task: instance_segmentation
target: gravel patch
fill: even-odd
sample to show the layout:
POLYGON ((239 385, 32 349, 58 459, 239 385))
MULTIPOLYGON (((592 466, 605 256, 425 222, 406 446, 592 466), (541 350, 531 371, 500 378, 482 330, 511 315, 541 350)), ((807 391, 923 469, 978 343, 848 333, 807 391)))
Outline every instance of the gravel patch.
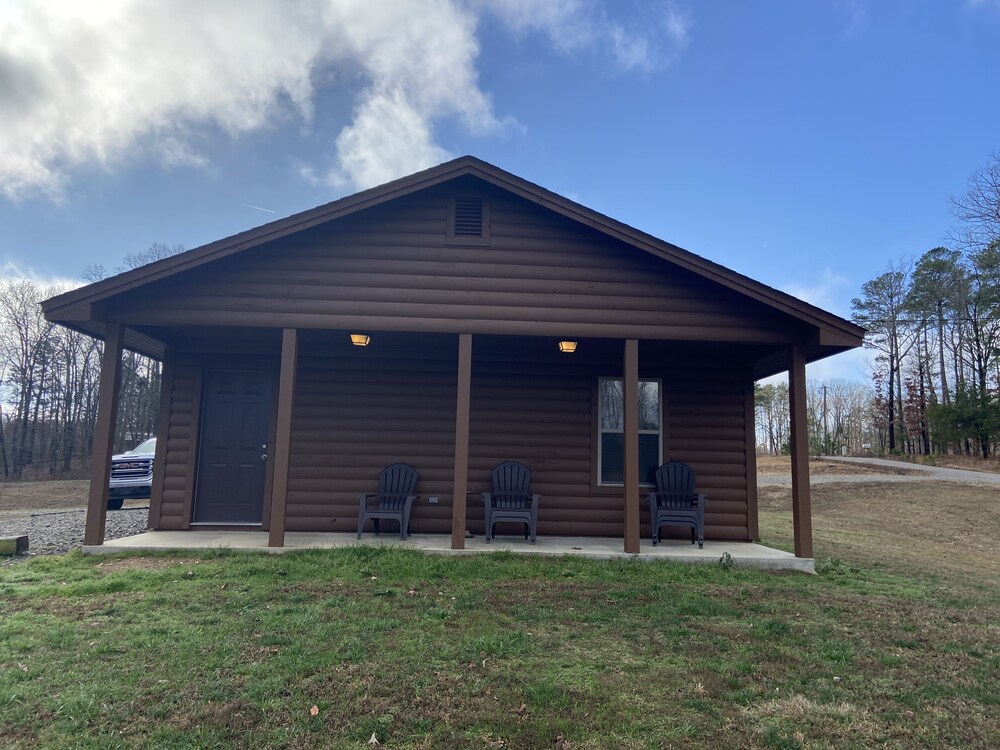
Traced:
MULTIPOLYGON (((39 513, 26 517, 0 520, 0 536, 12 536, 27 535, 29 539, 29 549, 25 555, 0 558, 0 565, 8 566, 33 556, 61 554, 82 546, 86 513, 84 509, 62 512, 39 513)), ((148 507, 137 507, 107 512, 105 540, 110 540, 142 533, 148 530, 148 507)))

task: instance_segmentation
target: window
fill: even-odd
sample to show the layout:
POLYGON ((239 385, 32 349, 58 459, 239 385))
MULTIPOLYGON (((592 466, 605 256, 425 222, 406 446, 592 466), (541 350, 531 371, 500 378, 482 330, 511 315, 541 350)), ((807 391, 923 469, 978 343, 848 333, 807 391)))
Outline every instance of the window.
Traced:
MULTIPOLYGON (((624 407, 623 382, 621 378, 600 378, 598 395, 599 407, 598 473, 600 485, 623 485, 624 481, 624 407)), ((661 421, 661 382, 657 380, 639 380, 639 471, 640 483, 644 485, 655 485, 655 472, 661 462, 662 450, 661 421)))

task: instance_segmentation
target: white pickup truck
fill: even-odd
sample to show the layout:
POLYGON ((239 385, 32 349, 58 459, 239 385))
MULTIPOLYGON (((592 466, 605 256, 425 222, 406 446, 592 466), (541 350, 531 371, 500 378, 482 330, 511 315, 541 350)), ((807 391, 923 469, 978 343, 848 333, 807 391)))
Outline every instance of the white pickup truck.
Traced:
POLYGON ((145 441, 132 450, 112 457, 107 507, 114 510, 121 509, 125 498, 149 498, 151 493, 153 462, 156 444, 156 437, 145 441))

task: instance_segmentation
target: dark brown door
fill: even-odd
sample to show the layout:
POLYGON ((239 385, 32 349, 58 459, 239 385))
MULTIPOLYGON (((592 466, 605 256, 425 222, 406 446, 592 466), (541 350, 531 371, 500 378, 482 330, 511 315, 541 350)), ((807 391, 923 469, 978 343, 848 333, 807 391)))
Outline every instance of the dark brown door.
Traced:
POLYGON ((218 524, 258 524, 262 522, 272 384, 272 373, 251 371, 208 371, 206 375, 199 455, 198 477, 192 522, 218 524))

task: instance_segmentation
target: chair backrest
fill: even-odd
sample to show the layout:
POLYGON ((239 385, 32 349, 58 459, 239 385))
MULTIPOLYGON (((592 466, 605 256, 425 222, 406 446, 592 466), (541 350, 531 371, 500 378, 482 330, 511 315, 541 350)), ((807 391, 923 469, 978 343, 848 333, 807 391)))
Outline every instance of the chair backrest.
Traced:
POLYGON ((492 495, 494 507, 506 509, 524 508, 529 506, 531 497, 530 491, 531 473, 525 465, 515 461, 506 461, 495 467, 492 472, 492 495))
POLYGON ((657 489, 656 496, 659 507, 674 508, 690 508, 695 502, 696 473, 686 463, 675 461, 669 461, 658 468, 655 474, 657 489))
POLYGON ((396 463, 383 470, 379 477, 379 488, 378 495, 379 507, 384 510, 402 508, 407 497, 413 495, 418 479, 418 474, 411 466, 403 463, 396 463))

